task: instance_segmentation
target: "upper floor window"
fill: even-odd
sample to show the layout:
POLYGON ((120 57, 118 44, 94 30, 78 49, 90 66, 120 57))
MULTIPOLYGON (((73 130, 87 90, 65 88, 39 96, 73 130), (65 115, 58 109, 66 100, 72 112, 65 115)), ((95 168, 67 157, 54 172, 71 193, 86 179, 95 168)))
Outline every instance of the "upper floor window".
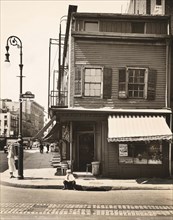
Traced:
POLYGON ((145 80, 145 71, 147 70, 143 69, 129 69, 128 74, 128 82, 129 80, 128 85, 129 89, 128 94, 129 94, 129 98, 143 98, 144 96, 145 80))
POLYGON ((156 0, 156 5, 162 5, 162 1, 160 0, 156 0))
POLYGON ((98 31, 98 22, 90 21, 85 21, 84 24, 84 30, 87 31, 98 31))
POLYGON ((119 69, 119 92, 118 94, 119 98, 141 98, 153 100, 155 99, 155 95, 156 77, 156 71, 152 69, 147 68, 129 67, 127 68, 123 68, 119 69))
POLYGON ((84 71, 84 96, 90 96, 101 97, 102 95, 102 81, 103 83, 102 75, 103 77, 102 72, 102 68, 85 68, 84 71))
POLYGON ((7 120, 4 120, 4 126, 5 126, 9 125, 7 124, 7 120))
POLYGON ((131 23, 132 33, 144 33, 144 31, 145 23, 143 22, 133 22, 131 23))
POLYGON ((75 96, 81 97, 81 96, 85 97, 89 97, 106 98, 106 99, 111 98, 111 94, 112 76, 112 70, 109 68, 104 68, 100 66, 86 66, 78 65, 77 67, 76 65, 75 78, 75 96))

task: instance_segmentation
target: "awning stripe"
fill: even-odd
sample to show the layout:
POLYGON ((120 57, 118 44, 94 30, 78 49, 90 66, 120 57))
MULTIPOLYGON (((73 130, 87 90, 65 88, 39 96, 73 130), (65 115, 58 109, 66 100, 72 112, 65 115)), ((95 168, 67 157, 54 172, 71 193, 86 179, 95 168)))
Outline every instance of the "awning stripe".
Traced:
POLYGON ((137 115, 137 116, 118 115, 116 116, 109 116, 108 121, 108 142, 113 142, 134 141, 141 141, 160 140, 172 140, 172 133, 166 122, 165 118, 162 116, 141 116, 137 115))

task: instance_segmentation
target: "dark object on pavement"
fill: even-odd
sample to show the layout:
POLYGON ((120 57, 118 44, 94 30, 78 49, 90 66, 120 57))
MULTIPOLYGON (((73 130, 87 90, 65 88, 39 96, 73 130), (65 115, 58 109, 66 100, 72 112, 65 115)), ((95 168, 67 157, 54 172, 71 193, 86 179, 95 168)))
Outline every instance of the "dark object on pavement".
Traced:
POLYGON ((8 147, 6 146, 4 146, 4 153, 7 153, 8 151, 8 147))

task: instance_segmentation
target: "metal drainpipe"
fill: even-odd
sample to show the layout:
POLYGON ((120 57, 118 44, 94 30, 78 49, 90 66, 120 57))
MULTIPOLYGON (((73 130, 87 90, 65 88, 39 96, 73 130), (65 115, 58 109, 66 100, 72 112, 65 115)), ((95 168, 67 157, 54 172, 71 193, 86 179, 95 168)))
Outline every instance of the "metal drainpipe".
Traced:
POLYGON ((61 71, 62 73, 61 68, 61 25, 60 23, 59 32, 59 58, 58 62, 59 68, 59 75, 58 88, 58 92, 59 102, 58 100, 60 106, 61 102, 61 100, 60 102, 61 98, 61 73, 62 75, 61 71))
POLYGON ((70 157, 71 169, 72 173, 73 171, 73 152, 72 141, 73 143, 72 138, 72 120, 70 123, 70 157))
POLYGON ((49 39, 49 58, 48 73, 48 119, 50 116, 49 112, 50 98, 50 69, 51 55, 51 39, 49 39))
MULTIPOLYGON (((171 158, 172 160, 171 156, 172 152, 171 153, 172 149, 172 144, 170 141, 169 146, 169 175, 171 178, 172 174, 172 165, 171 158)), ((172 112, 170 115, 170 128, 172 132, 172 112)))

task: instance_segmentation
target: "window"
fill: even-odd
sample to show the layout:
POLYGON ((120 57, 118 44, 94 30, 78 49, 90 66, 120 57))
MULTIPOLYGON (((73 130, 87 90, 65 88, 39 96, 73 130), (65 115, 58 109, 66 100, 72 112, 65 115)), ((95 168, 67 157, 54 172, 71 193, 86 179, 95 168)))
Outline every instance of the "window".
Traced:
POLYGON ((124 98, 143 99, 154 100, 155 98, 156 77, 156 71, 152 69, 147 68, 129 67, 127 68, 123 68, 119 69, 119 92, 118 94, 119 98, 124 98))
POLYGON ((93 22, 85 21, 84 26, 84 30, 87 31, 98 31, 98 22, 93 22))
POLYGON ((132 32, 133 33, 144 33, 144 31, 145 23, 143 22, 134 22, 131 24, 132 32))
POLYGON ((100 66, 88 66, 78 65, 77 67, 76 65, 75 76, 75 97, 92 97, 108 99, 111 98, 112 82, 112 70, 109 68, 104 68, 100 66))
POLYGON ((156 5, 162 5, 162 4, 161 0, 156 0, 156 5))
POLYGON ((85 97, 90 96, 101 97, 102 95, 102 81, 103 83, 102 74, 102 69, 100 68, 95 69, 91 68, 85 68, 84 75, 84 95, 85 97))
POLYGON ((145 79, 145 71, 147 70, 143 69, 129 69, 128 74, 128 94, 129 98, 143 98, 144 96, 145 79))
POLYGON ((7 126, 7 120, 4 120, 4 126, 7 126))
POLYGON ((143 142, 138 142, 130 144, 119 144, 119 163, 126 164, 162 164, 162 144, 158 141, 153 141, 149 144, 148 145, 143 142))
POLYGON ((4 129, 4 135, 8 134, 7 133, 7 129, 4 129))

